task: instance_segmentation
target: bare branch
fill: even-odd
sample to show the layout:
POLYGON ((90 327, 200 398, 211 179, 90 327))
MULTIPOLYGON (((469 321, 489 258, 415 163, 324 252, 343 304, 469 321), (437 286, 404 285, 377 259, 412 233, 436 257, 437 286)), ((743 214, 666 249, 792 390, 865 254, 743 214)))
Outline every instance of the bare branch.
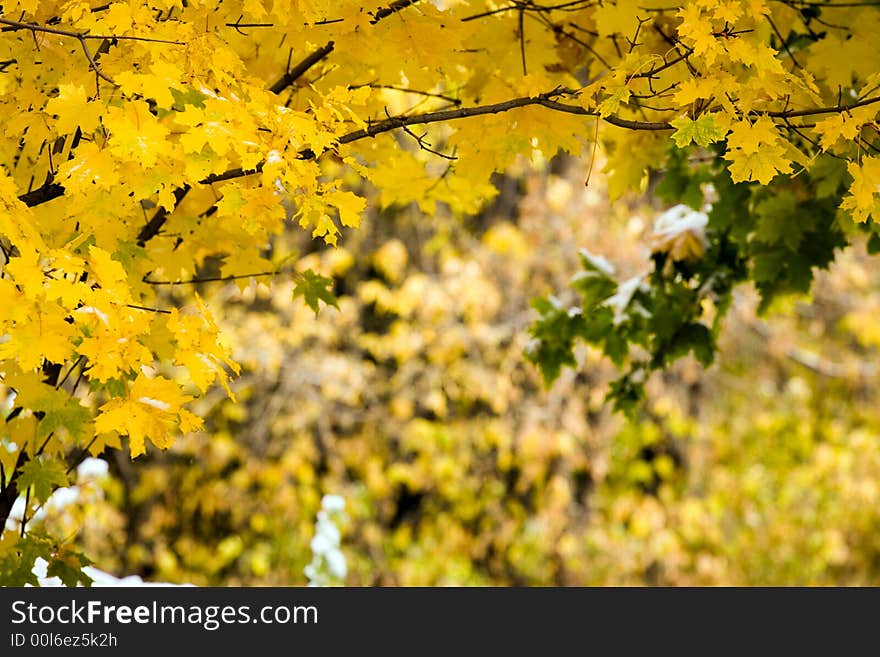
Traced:
POLYGON ((859 101, 849 105, 843 105, 839 104, 834 106, 814 108, 799 110, 773 111, 754 111, 750 114, 765 115, 774 118, 789 118, 807 116, 829 113, 842 113, 857 108, 873 104, 880 102, 880 96, 859 101))
POLYGON ((243 17, 241 14, 234 23, 225 23, 225 27, 230 27, 243 36, 247 36, 246 32, 244 32, 242 28, 269 28, 274 27, 274 23, 241 23, 243 17))
POLYGON ((19 495, 17 483, 21 467, 29 460, 29 456, 23 446, 19 453, 15 464, 0 494, 0 526, 4 526, 11 512, 13 506, 19 495))
POLYGON ((280 93, 309 70, 313 66, 328 56, 334 50, 334 42, 330 40, 327 44, 319 48, 310 54, 270 86, 269 90, 276 94, 280 93))
MULTIPOLYGON (((147 242, 158 234, 168 217, 169 211, 162 206, 154 215, 151 219, 140 231, 137 236, 137 242, 138 246, 143 247, 147 242)), ((174 190, 175 206, 180 203, 190 189, 190 185, 185 185, 174 190)))
POLYGON ((368 87, 374 89, 385 89, 424 96, 424 97, 441 99, 457 106, 461 105, 462 101, 457 98, 439 93, 429 92, 411 88, 392 85, 373 83, 364 83, 366 84, 349 85, 347 89, 352 90, 364 87, 368 87))
POLYGON ((371 23, 374 24, 378 23, 380 20, 400 11, 405 8, 414 4, 419 0, 396 0, 387 7, 383 7, 378 9, 373 16, 371 23))
POLYGON ((146 37, 123 35, 94 35, 40 25, 35 23, 27 23, 0 18, 0 24, 8 26, 0 31, 9 31, 28 30, 32 32, 42 32, 79 39, 106 40, 129 40, 176 45, 186 45, 184 42, 146 37))
POLYGON ((197 277, 189 279, 173 281, 158 281, 150 279, 144 276, 142 282, 152 285, 163 286, 183 285, 188 284, 197 284, 209 282, 228 282, 241 279, 253 277, 271 277, 277 275, 282 272, 276 271, 266 271, 262 272, 224 276, 204 277, 197 277))
POLYGON ((64 190, 63 186, 48 180, 41 186, 17 197, 29 207, 32 207, 43 204, 60 197, 64 194, 64 190))
MULTIPOLYGON (((559 111, 587 116, 599 116, 596 110, 588 110, 582 107, 560 103, 551 99, 562 95, 563 91, 554 91, 537 96, 517 98, 494 104, 433 112, 408 116, 399 116, 372 123, 366 128, 348 133, 339 138, 338 143, 345 144, 407 126, 440 122, 482 115, 502 113, 520 107, 538 105, 559 111)), ((669 130, 673 127, 668 122, 644 122, 627 120, 612 116, 602 118, 610 124, 634 130, 669 130)))
POLYGON ((417 135, 411 130, 408 127, 404 126, 403 131, 414 139, 418 145, 420 149, 445 159, 450 160, 454 160, 459 159, 454 155, 449 155, 433 149, 430 143, 425 140, 425 135, 417 135))
POLYGON ((142 306, 134 304, 126 304, 126 307, 134 309, 162 314, 172 314, 172 310, 150 307, 142 306))

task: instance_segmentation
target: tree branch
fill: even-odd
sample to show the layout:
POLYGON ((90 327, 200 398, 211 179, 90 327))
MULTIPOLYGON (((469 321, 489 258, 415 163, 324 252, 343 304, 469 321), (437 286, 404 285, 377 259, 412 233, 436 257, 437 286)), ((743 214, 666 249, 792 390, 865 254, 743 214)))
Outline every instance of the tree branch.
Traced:
MULTIPOLYGON (((532 97, 522 97, 494 104, 439 111, 407 116, 399 116, 372 123, 366 128, 348 133, 339 138, 338 143, 345 144, 407 126, 440 122, 482 115, 502 113, 520 107, 538 105, 559 111, 587 116, 598 116, 598 112, 578 106, 563 104, 551 99, 558 96, 563 92, 554 91, 532 97)), ((632 121, 612 116, 602 118, 607 122, 617 126, 635 130, 668 130, 673 128, 668 122, 648 122, 632 121)))
POLYGON ((4 31, 28 30, 34 33, 39 32, 77 39, 90 66, 97 76, 114 86, 118 85, 100 69, 87 44, 87 39, 95 39, 99 40, 112 39, 120 40, 125 39, 179 45, 184 45, 183 42, 172 41, 145 37, 127 36, 123 35, 119 36, 113 35, 109 36, 95 35, 52 27, 0 18, 0 25, 5 25, 4 31))
POLYGON ((185 45, 184 42, 146 37, 123 35, 94 35, 40 25, 35 23, 27 23, 6 19, 0 18, 0 24, 8 26, 1 31, 10 31, 27 30, 47 33, 79 39, 108 40, 130 40, 177 45, 185 45))
POLYGON ((765 115, 774 118, 788 118, 799 117, 829 113, 842 113, 857 108, 877 103, 880 103, 880 96, 862 100, 849 105, 840 105, 799 110, 773 111, 753 111, 752 114, 765 115))
POLYGON ((400 11, 405 8, 414 4, 419 0, 396 0, 387 7, 379 8, 373 15, 373 19, 371 20, 371 24, 377 24, 380 20, 400 11))
POLYGON ((0 530, 1 532, 11 512, 13 506, 19 494, 17 484, 20 468, 30 459, 27 453, 23 447, 19 453, 13 470, 4 486, 0 492, 0 530))
POLYGON ((334 42, 330 40, 327 44, 319 48, 310 54, 270 86, 269 90, 276 94, 280 93, 309 70, 313 66, 328 56, 334 49, 334 42))
POLYGON ((227 282, 246 278, 269 277, 276 276, 282 272, 276 271, 265 271, 261 272, 223 276, 197 277, 189 279, 173 281, 159 281, 150 279, 144 275, 142 282, 152 285, 172 285, 199 284, 209 282, 227 282))
MULTIPOLYGON (((147 242, 158 234, 167 219, 170 212, 162 206, 154 215, 147 224, 146 223, 137 235, 137 245, 143 248, 147 242)), ((175 200, 175 207, 179 204, 190 189, 190 185, 186 184, 182 187, 175 189, 173 193, 175 200)))
POLYGON ((41 187, 39 187, 19 196, 19 200, 25 203, 28 207, 32 207, 43 204, 60 197, 64 194, 64 189, 62 185, 47 180, 41 187))
MULTIPOLYGON (((637 121, 620 118, 613 115, 609 115, 601 118, 608 123, 615 126, 632 130, 653 131, 672 130, 673 126, 667 122, 655 122, 637 121)), ((597 111, 588 110, 580 106, 564 104, 548 99, 540 101, 540 105, 558 111, 587 116, 600 116, 597 111)))
MULTIPOLYGON (((559 102, 554 99, 567 92, 560 90, 555 90, 538 96, 517 98, 493 104, 437 111, 405 116, 398 116, 371 123, 367 127, 344 134, 337 140, 337 144, 346 144, 409 126, 454 120, 476 116, 506 112, 519 107, 540 106, 557 111, 584 116, 598 116, 598 111, 559 102)), ((785 119, 827 113, 839 113, 880 102, 880 95, 847 105, 839 105, 798 110, 766 111, 754 110, 751 114, 785 119)), ((60 184, 48 181, 43 186, 17 197, 30 207, 36 206, 62 196, 64 191, 60 184)), ((672 126, 666 121, 635 121, 611 115, 600 118, 609 124, 626 129, 652 131, 672 130, 672 126)), ((233 168, 219 174, 213 174, 198 182, 202 185, 240 178, 260 172, 263 167, 262 163, 251 169, 233 168)), ((142 246, 157 234, 167 219, 168 213, 163 208, 143 227, 138 235, 138 243, 142 246)), ((309 160, 319 157, 324 153, 316 153, 310 149, 304 149, 297 154, 300 159, 309 160)), ((185 193, 184 187, 175 191, 175 198, 178 203, 185 193)), ((290 71, 295 71, 301 64, 290 71)))
MULTIPOLYGON (((339 138, 338 143, 345 144, 411 125, 426 124, 504 112, 520 107, 538 105, 559 111, 587 116, 598 116, 597 112, 587 110, 579 106, 569 105, 550 100, 564 92, 556 90, 534 97, 524 97, 489 105, 453 109, 406 116, 400 116, 373 123, 366 128, 348 133, 339 138)), ((31 208, 64 195, 64 189, 59 183, 48 182, 41 187, 19 196, 20 200, 31 208)), ((159 210, 141 230, 136 238, 141 246, 157 235, 167 219, 168 212, 164 208, 159 210)), ((667 130, 672 128, 667 122, 638 122, 611 116, 602 119, 615 126, 636 130, 667 130)), ((233 168, 219 174, 213 174, 198 182, 202 185, 236 179, 259 173, 263 167, 262 163, 251 169, 233 168)), ((300 159, 310 160, 321 156, 310 149, 304 149, 297 154, 300 159)), ((188 189, 180 188, 174 191, 176 203, 180 202, 188 189)))

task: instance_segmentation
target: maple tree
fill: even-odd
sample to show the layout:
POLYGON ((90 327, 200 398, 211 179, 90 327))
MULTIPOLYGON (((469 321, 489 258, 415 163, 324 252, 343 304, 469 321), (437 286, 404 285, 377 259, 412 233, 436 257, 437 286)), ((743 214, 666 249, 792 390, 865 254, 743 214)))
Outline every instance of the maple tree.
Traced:
MULTIPOLYGON (((18 0, 3 3, 0 19, 0 232, 4 263, 0 283, 0 371, 10 395, 0 454, 0 522, 21 493, 28 517, 86 454, 126 445, 133 457, 202 426, 190 405, 215 385, 225 386, 238 369, 207 305, 191 289, 197 283, 295 278, 295 291, 313 309, 333 300, 329 278, 293 268, 276 238, 291 221, 333 246, 343 229, 359 226, 369 185, 383 207, 412 203, 430 215, 440 203, 459 213, 473 212, 496 192, 488 179, 521 157, 544 160, 563 150, 592 162, 598 143, 605 149, 612 197, 643 185, 652 171, 664 171, 658 191, 671 201, 711 207, 706 233, 659 241, 652 275, 625 287, 598 258, 584 256, 584 272, 573 282, 584 301, 571 309, 545 298, 528 353, 551 382, 562 365, 574 363, 573 346, 580 339, 597 344, 627 371, 611 392, 620 407, 632 408, 648 372, 691 350, 708 363, 733 285, 752 279, 768 305, 778 294, 809 289, 813 267, 825 267, 858 230, 875 231, 880 199, 876 112, 880 98, 880 14, 872 4, 747 0, 571 2, 342 2, 133 0, 112 2, 18 0)), ((42 554, 55 569, 82 559, 46 537, 4 534, 0 548, 3 572, 27 573, 21 564, 42 554)))

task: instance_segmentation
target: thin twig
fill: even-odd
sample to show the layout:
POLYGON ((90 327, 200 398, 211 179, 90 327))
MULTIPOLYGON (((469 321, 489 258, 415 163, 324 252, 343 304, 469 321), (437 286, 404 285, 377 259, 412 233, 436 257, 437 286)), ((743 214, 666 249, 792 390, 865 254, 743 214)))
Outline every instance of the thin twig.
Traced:
POLYGON ((796 59, 786 40, 781 33, 772 19, 770 15, 766 16, 768 22, 780 41, 784 49, 791 59, 793 64, 798 68, 803 68, 801 64, 796 59))
POLYGON ((72 470, 80 464, 91 447, 96 441, 98 437, 96 434, 91 440, 80 452, 79 456, 71 462, 67 469, 66 468, 65 474, 69 474, 72 470))
POLYGON ((424 139, 425 135, 418 136, 407 127, 403 126, 403 131, 414 139, 417 143, 420 149, 445 159, 450 160, 454 160, 459 159, 454 155, 447 155, 432 148, 430 143, 424 139))
POLYGON ((275 276, 282 272, 274 271, 268 271, 266 272, 210 277, 197 277, 189 279, 173 281, 158 281, 149 279, 146 276, 142 278, 142 282, 152 285, 172 285, 195 284, 210 282, 225 282, 252 277, 275 276))
POLYGON ((172 314, 171 310, 143 306, 132 304, 125 304, 129 308, 162 314, 172 314))
POLYGON ((20 528, 20 536, 23 538, 25 534, 25 528, 28 520, 27 517, 27 508, 29 504, 30 494, 30 487, 28 487, 25 493, 25 498, 24 507, 22 513, 20 528))
POLYGON ((357 85, 349 85, 347 89, 352 90, 367 87, 374 89, 385 89, 414 94, 444 100, 457 106, 461 106, 462 100, 443 94, 432 92, 428 92, 411 88, 392 85, 372 83, 366 83, 357 85))
POLYGON ((60 389, 60 388, 69 377, 74 370, 85 358, 85 356, 80 355, 72 365, 68 371, 60 381, 55 386, 56 390, 60 389))

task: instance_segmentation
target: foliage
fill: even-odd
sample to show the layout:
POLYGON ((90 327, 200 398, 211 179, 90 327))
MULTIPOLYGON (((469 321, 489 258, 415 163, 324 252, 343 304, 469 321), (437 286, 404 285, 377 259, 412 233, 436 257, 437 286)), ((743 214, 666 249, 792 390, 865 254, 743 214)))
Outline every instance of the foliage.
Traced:
MULTIPOLYGON (((285 250, 281 234, 293 222, 331 246, 362 221, 368 196, 378 208, 415 203, 424 212, 472 213, 496 193, 489 178, 523 156, 539 162, 562 150, 595 161, 598 141, 607 149, 611 197, 642 184, 651 168, 666 170, 663 191, 672 202, 712 203, 705 243, 666 240, 655 249, 655 268, 620 318, 607 310, 607 298, 630 290, 586 265, 579 316, 546 301, 530 353, 551 381, 571 359, 577 339, 596 344, 627 370, 611 391, 617 405, 632 409, 648 373, 691 351, 708 363, 734 284, 754 280, 766 309, 781 294, 809 290, 814 268, 825 267, 858 230, 875 231, 878 209, 876 124, 880 15, 874 7, 756 0, 702 0, 673 7, 661 0, 500 5, 483 1, 307 2, 236 0, 230 2, 19 0, 4 4, 0 22, 0 110, 7 119, 0 134, 0 243, 4 260, 0 285, 0 368, 10 404, 0 450, 0 520, 5 521, 20 493, 28 500, 27 517, 85 454, 126 447, 132 457, 173 446, 176 437, 204 427, 196 407, 219 384, 233 397, 229 381, 240 370, 208 304, 190 287, 200 282, 296 279, 289 296, 300 296, 314 310, 337 299, 319 273, 288 267, 299 255, 285 250)), ((392 300, 374 286, 376 306, 392 300)))
POLYGON ((209 430, 131 463, 119 453, 103 500, 65 508, 46 519, 53 532, 67 535, 80 525, 79 543, 103 567, 156 580, 210 584, 304 584, 322 492, 344 496, 349 522, 342 527, 341 548, 348 564, 347 585, 864 584, 878 581, 876 540, 880 431, 876 417, 878 269, 862 249, 848 251, 830 274, 819 276, 813 302, 802 298, 758 320, 754 293, 736 295, 714 365, 705 373, 692 357, 645 381, 647 400, 629 423, 608 412, 602 401, 615 372, 598 349, 576 348, 577 370, 563 371, 553 389, 544 391, 538 373, 522 361, 531 294, 561 288, 580 258, 569 243, 614 253, 613 266, 626 279, 649 269, 654 207, 626 200, 609 207, 596 188, 581 189, 578 166, 567 176, 529 176, 512 223, 506 202, 467 223, 440 214, 428 228, 417 212, 366 219, 365 230, 346 237, 335 251, 308 254, 297 264, 333 278, 340 307, 315 313, 290 299, 291 282, 278 288, 215 288, 212 300, 224 303, 224 329, 244 370, 234 385, 237 405, 217 392, 197 406, 209 430))
MULTIPOLYGON (((115 476, 103 501, 64 513, 102 518, 102 530, 81 531, 79 539, 102 568, 158 580, 204 584, 306 584, 304 569, 313 558, 314 518, 320 513, 323 492, 343 496, 349 521, 342 526, 341 549, 349 566, 345 584, 441 584, 538 583, 552 581, 558 557, 553 546, 560 536, 584 525, 591 482, 588 452, 616 425, 589 387, 602 384, 599 376, 545 394, 535 369, 522 359, 533 280, 560 283, 574 265, 563 242, 553 244, 552 234, 578 240, 572 214, 564 222, 533 211, 521 228, 504 220, 474 234, 461 221, 442 211, 428 227, 418 211, 365 218, 365 230, 345 237, 335 250, 307 254, 294 264, 332 279, 340 307, 322 309, 318 316, 292 297, 293 280, 269 286, 214 287, 212 301, 223 304, 223 327, 243 372, 232 385, 237 403, 216 392, 195 405, 207 428, 161 453, 150 452, 133 464, 123 457, 112 460, 115 476), (587 423, 588 412, 602 428, 592 436, 587 423)), ((56 515, 46 522, 72 525, 56 515)), ((560 189, 573 190, 569 182, 557 180, 560 189)), ((592 221, 591 237, 600 226, 592 221)))

